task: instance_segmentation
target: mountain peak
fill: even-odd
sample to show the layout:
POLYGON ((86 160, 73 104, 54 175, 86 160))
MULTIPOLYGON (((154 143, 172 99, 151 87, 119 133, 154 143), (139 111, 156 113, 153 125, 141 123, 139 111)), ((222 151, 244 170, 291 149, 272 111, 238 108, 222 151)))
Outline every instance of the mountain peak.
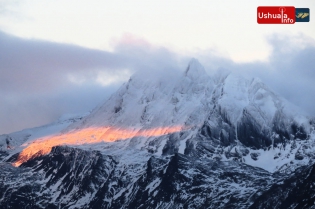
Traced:
POLYGON ((191 78, 191 79, 195 79, 201 76, 207 75, 207 74, 204 68, 197 59, 193 58, 192 58, 189 63, 188 66, 185 71, 185 76, 191 78))

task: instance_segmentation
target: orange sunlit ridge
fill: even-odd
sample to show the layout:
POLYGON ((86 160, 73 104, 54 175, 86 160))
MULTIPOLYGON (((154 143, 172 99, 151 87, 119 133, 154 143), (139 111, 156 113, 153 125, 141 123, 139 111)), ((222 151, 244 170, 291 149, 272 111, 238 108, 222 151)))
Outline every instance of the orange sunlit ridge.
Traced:
POLYGON ((37 156, 49 154, 52 148, 52 147, 60 145, 74 145, 91 144, 103 142, 112 142, 121 139, 126 139, 138 136, 148 137, 165 135, 168 134, 181 131, 183 128, 180 126, 174 126, 172 127, 162 127, 143 130, 120 129, 112 127, 94 128, 87 128, 82 130, 74 131, 60 135, 42 138, 37 140, 33 142, 24 149, 19 155, 17 161, 12 165, 18 166, 27 161, 37 156))

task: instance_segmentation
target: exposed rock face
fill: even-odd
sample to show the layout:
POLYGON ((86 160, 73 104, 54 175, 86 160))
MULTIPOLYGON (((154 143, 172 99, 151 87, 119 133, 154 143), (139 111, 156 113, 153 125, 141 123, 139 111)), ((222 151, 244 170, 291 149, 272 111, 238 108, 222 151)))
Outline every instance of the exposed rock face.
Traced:
POLYGON ((255 201, 250 208, 254 209, 259 208, 273 208, 277 209, 294 208, 315 208, 315 191, 314 187, 315 177, 315 164, 307 166, 304 166, 298 169, 288 178, 282 181, 271 186, 269 190, 263 191, 261 195, 255 201))
POLYGON ((2 163, 0 191, 0 208, 288 208, 294 204, 299 208, 311 208, 314 204, 314 194, 313 183, 315 179, 314 165, 302 167, 289 175, 278 173, 270 173, 262 169, 253 167, 237 161, 226 161, 207 159, 200 159, 181 154, 176 154, 167 158, 150 157, 145 164, 138 164, 128 165, 95 151, 86 151, 75 148, 65 147, 55 147, 49 155, 38 157, 23 164, 18 168, 13 167, 9 164, 2 163))
POLYGON ((186 156, 182 154, 177 154, 165 160, 151 156, 145 164, 139 165, 121 165, 111 157, 102 155, 98 152, 92 151, 84 151, 79 149, 66 147, 55 147, 49 155, 38 157, 23 164, 18 168, 14 168, 7 164, 2 164, 5 169, 1 173, 1 178, 7 178, 6 182, 2 182, 0 195, 1 199, 0 207, 10 206, 18 209, 22 204, 24 208, 30 207, 35 208, 153 208, 179 208, 186 207, 191 208, 214 207, 218 208, 231 207, 236 207, 240 208, 249 206, 251 202, 247 199, 259 189, 264 188, 271 184, 274 180, 269 172, 232 161, 226 162, 211 160, 200 160, 186 156), (11 182, 20 182, 13 187, 11 182), (132 170, 139 170, 138 174, 132 170))

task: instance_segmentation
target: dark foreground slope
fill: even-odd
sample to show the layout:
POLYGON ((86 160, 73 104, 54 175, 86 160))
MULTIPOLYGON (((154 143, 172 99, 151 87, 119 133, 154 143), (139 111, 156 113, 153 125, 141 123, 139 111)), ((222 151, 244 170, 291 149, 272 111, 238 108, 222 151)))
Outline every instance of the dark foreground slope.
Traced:
POLYGON ((0 175, 0 208, 143 208, 286 208, 297 205, 291 208, 313 208, 315 189, 313 185, 315 176, 313 165, 299 169, 288 177, 276 173, 272 174, 259 168, 252 167, 236 161, 223 162, 218 160, 206 159, 198 159, 179 154, 168 157, 158 158, 152 156, 144 165, 125 165, 124 170, 119 166, 119 162, 109 156, 105 156, 95 151, 84 151, 79 149, 67 147, 55 147, 49 155, 38 157, 24 164, 18 168, 13 167, 9 164, 2 163, 0 175))
POLYGON ((254 204, 249 208, 254 209, 259 208, 263 209, 267 208, 278 209, 283 209, 294 208, 298 209, 307 208, 315 208, 315 165, 311 165, 309 166, 301 167, 290 177, 276 184, 272 185, 272 187, 266 191, 264 191, 260 197, 256 199, 254 204))

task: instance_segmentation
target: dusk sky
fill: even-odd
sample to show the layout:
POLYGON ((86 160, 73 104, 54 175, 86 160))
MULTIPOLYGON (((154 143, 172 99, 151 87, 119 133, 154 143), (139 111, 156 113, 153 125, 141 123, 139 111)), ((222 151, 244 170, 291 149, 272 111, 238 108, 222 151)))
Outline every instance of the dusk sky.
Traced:
POLYGON ((45 0, 0 0, 0 134, 8 133, 52 122, 65 114, 83 113, 89 111, 105 100, 137 70, 156 71, 166 74, 173 70, 184 70, 192 56, 199 60, 210 74, 218 70, 226 69, 250 76, 258 77, 277 93, 302 109, 310 116, 315 116, 315 21, 312 15, 315 10, 315 0, 286 1, 282 0, 276 1, 267 0, 261 1, 211 1, 207 0, 193 1, 174 1, 170 0, 150 1, 141 0, 129 1, 122 0, 110 1, 92 0, 88 1, 60 0, 51 1, 45 0), (265 25, 257 24, 257 6, 274 6, 310 7, 310 22, 285 25, 265 25))

